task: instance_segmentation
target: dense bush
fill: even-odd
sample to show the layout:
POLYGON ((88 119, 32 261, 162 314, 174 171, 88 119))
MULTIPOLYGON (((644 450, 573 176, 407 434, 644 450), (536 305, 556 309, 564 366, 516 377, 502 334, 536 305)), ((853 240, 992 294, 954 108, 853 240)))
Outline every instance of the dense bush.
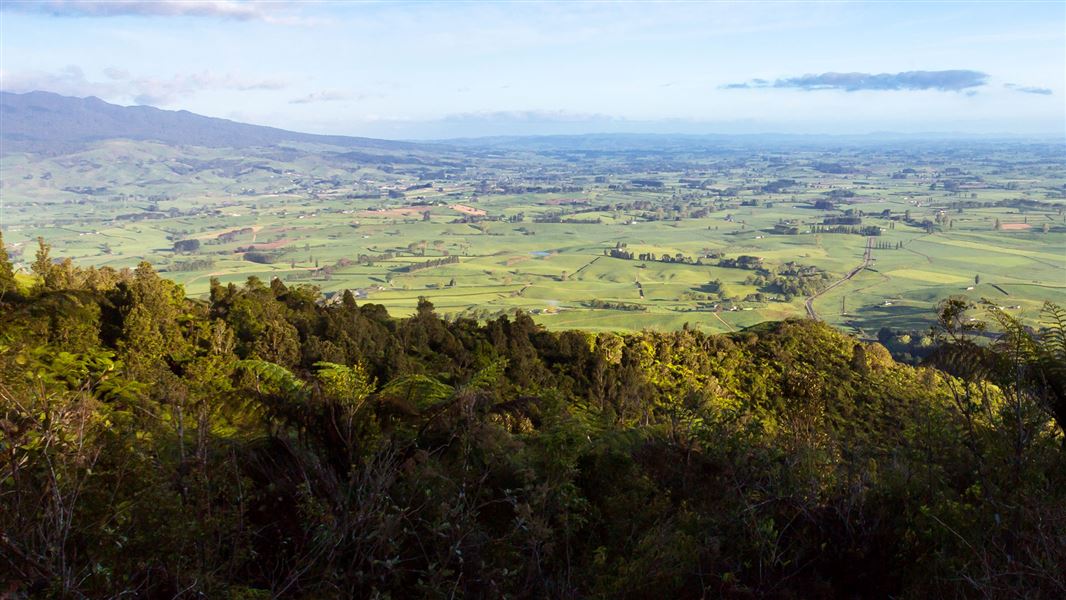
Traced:
POLYGON ((186 240, 181 240, 174 242, 173 247, 174 252, 179 253, 192 253, 198 251, 201 245, 200 241, 196 239, 188 239, 186 240))
POLYGON ((37 288, 4 294, 0 314, 0 588, 17 597, 533 597, 1062 597, 1066 559, 1066 466, 1061 430, 1050 416, 1061 403, 1062 319, 1041 337, 1001 320, 999 346, 974 344, 964 306, 946 306, 939 364, 953 372, 895 364, 881 345, 861 343, 817 322, 769 323, 724 337, 690 332, 624 334, 544 331, 522 313, 489 321, 441 320, 426 301, 410 319, 391 319, 380 305, 323 304, 316 289, 250 280, 244 287, 213 285, 209 301, 193 301, 145 264, 131 272, 83 271, 45 261, 37 288))
POLYGON ((243 259, 251 262, 263 264, 272 264, 278 260, 278 254, 271 252, 251 251, 243 252, 243 259))

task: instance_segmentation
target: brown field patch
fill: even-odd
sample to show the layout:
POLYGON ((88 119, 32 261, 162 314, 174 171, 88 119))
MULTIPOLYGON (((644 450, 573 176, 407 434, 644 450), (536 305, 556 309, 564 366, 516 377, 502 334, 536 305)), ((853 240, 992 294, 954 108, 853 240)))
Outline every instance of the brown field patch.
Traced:
POLYGON ((196 239, 200 240, 215 239, 226 234, 239 232, 243 230, 249 230, 253 235, 263 228, 259 225, 253 225, 255 226, 235 227, 220 231, 207 231, 190 237, 187 239, 196 239))
POLYGON ((256 243, 248 247, 248 251, 275 250, 296 241, 288 238, 283 238, 274 242, 262 243, 256 243))
POLYGON ((1011 231, 1021 231, 1030 229, 1031 225, 1027 223, 1002 223, 1001 226, 1002 230, 1011 231))
POLYGON ((448 207, 451 209, 464 214, 475 216, 484 216, 488 213, 485 210, 479 209, 462 204, 453 204, 448 207))

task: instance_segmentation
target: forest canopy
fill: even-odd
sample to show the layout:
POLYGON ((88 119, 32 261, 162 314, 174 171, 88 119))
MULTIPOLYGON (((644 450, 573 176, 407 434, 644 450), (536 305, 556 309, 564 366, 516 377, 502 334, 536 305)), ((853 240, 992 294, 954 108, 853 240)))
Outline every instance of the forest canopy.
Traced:
POLYGON ((809 320, 768 323, 726 336, 689 331, 620 334, 544 330, 522 312, 486 321, 440 318, 425 300, 411 318, 399 319, 346 293, 327 302, 316 288, 250 279, 242 286, 212 282, 209 300, 194 300, 144 262, 134 270, 84 269, 52 261, 42 241, 32 282, 15 279, 5 254, 0 259, 0 587, 16 597, 272 598, 421 597, 1061 597, 1066 588, 1066 483, 1063 310, 1048 304, 1046 328, 1030 331, 1003 313, 954 300, 942 305, 936 350, 920 368, 896 363, 886 349, 809 320))

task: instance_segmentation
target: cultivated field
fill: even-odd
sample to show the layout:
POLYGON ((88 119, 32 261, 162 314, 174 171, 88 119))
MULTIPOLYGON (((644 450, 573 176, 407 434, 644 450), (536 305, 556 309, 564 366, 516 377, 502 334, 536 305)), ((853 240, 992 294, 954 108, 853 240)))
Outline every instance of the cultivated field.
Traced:
POLYGON ((960 148, 943 144, 798 148, 680 149, 667 154, 502 150, 478 152, 454 150, 444 158, 401 156, 352 161, 319 149, 234 158, 224 150, 182 150, 150 143, 108 142, 78 153, 59 157, 7 156, 3 162, 4 234, 21 265, 29 266, 38 235, 54 246, 53 253, 85 265, 130 267, 145 259, 184 285, 189 296, 205 296, 212 278, 237 284, 251 276, 319 286, 326 294, 352 289, 360 302, 382 303, 395 315, 409 314, 424 295, 444 314, 487 317, 521 308, 549 327, 599 330, 672 329, 684 326, 727 332, 767 320, 806 316, 805 300, 825 288, 810 304, 820 319, 872 337, 882 327, 919 331, 929 327, 937 301, 952 295, 986 298, 1033 323, 1044 300, 1066 303, 1066 170, 1056 147, 995 143, 960 148), (728 264, 743 255, 762 259, 753 269, 728 264), (872 248, 867 267, 833 286, 862 263, 868 242, 872 248), (195 239, 199 247, 178 253, 174 242, 195 239))

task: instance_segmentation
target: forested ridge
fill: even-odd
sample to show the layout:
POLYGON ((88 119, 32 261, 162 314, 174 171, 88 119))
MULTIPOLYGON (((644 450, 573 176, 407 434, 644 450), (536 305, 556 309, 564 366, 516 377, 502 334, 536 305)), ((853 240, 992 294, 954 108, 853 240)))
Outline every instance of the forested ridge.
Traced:
POLYGON ((792 598, 1061 597, 1066 594, 1065 313, 1048 304, 1046 328, 1032 332, 1001 312, 950 300, 941 307, 937 352, 926 367, 897 364, 881 344, 861 342, 818 322, 785 320, 722 336, 689 331, 618 334, 544 330, 522 313, 484 322, 441 319, 426 300, 411 318, 395 319, 375 304, 358 305, 351 294, 327 303, 315 288, 249 279, 243 286, 212 284, 209 300, 193 300, 145 263, 133 270, 85 269, 53 261, 42 241, 31 280, 16 281, 0 241, 0 594, 18 598, 411 598, 792 598))

